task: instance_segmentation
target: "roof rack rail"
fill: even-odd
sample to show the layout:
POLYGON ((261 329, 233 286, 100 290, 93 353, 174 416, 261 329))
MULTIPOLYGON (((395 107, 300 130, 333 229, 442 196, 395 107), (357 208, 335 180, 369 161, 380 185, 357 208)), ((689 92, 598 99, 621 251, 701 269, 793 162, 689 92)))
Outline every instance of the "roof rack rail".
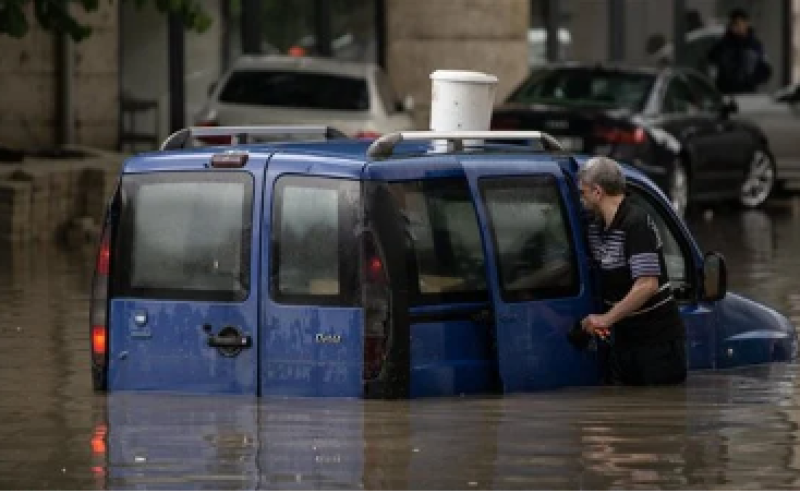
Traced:
POLYGON ((537 131, 410 131, 385 134, 373 142, 367 150, 367 156, 371 158, 383 158, 391 156, 396 145, 403 141, 419 140, 447 140, 456 151, 463 149, 463 141, 470 139, 511 140, 520 140, 527 139, 540 141, 545 149, 550 148, 557 151, 563 151, 564 149, 560 142, 552 136, 546 133, 537 131))
POLYGON ((231 137, 233 145, 247 142, 248 137, 255 136, 282 135, 297 135, 324 136, 327 140, 336 139, 346 139, 347 135, 336 129, 328 126, 310 125, 287 125, 283 126, 231 126, 209 127, 189 127, 176 131, 164 140, 160 148, 161 151, 186 148, 192 138, 201 137, 231 137))

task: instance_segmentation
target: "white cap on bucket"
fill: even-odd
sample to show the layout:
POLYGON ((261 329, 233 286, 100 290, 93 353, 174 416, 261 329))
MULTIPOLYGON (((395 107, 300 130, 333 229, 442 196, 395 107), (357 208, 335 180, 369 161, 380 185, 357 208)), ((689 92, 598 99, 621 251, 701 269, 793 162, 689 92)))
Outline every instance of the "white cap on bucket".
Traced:
MULTIPOLYGON (((449 70, 437 70, 430 75, 432 86, 430 129, 434 131, 489 130, 498 78, 494 75, 471 71, 449 70)), ((464 145, 480 145, 482 141, 464 141, 464 145)), ((436 142, 435 147, 442 150, 442 142, 436 142)))

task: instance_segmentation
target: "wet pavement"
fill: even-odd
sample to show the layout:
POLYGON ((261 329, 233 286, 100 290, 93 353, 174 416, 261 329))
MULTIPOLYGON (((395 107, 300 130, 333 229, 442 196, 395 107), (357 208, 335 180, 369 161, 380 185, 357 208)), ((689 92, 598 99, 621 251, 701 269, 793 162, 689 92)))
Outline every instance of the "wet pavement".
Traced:
MULTIPOLYGON (((777 364, 723 372, 693 372, 686 387, 659 389, 587 388, 503 397, 431 399, 408 402, 273 399, 129 394, 95 395, 89 379, 88 296, 94 247, 77 249, 12 248, 0 252, 0 348, 0 489, 582 489, 660 488, 795 489, 800 485, 800 365, 777 364)), ((691 218, 690 225, 704 250, 719 250, 728 258, 730 289, 776 307, 800 323, 800 201, 784 201, 766 211, 723 211, 691 218)))

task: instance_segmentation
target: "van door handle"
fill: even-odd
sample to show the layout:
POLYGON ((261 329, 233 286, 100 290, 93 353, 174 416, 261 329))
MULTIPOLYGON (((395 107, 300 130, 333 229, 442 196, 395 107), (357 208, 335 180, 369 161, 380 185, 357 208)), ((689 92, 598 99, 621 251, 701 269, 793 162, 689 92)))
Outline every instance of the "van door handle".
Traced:
POLYGON ((207 341, 208 347, 221 348, 248 348, 252 346, 252 338, 248 335, 209 335, 207 341))

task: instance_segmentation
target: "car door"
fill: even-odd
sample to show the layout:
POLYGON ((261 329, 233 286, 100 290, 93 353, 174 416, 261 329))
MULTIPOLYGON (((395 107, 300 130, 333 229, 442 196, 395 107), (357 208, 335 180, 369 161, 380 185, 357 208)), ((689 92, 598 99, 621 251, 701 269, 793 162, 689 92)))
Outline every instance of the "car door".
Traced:
MULTIPOLYGON (((358 174, 331 173, 298 174, 296 161, 301 158, 277 154, 270 160, 267 172, 263 221, 265 233, 261 238, 263 270, 269 274, 261 278, 263 306, 260 316, 262 335, 260 347, 260 389, 262 395, 317 397, 325 396, 358 397, 362 395, 363 343, 363 313, 359 291, 359 250, 356 232, 361 192, 358 174)), ((303 158, 310 169, 322 170, 326 169, 326 159, 308 156, 303 158)))
POLYGON ((487 281, 494 313, 498 364, 502 388, 506 393, 571 385, 584 385, 598 382, 597 352, 578 350, 567 340, 567 333, 585 316, 593 311, 596 303, 586 260, 588 255, 584 241, 576 241, 582 234, 581 212, 576 192, 569 187, 559 166, 554 161, 531 162, 535 157, 477 156, 462 160, 476 201, 484 240, 489 277, 487 281))
POLYGON ((700 301, 701 288, 698 265, 699 253, 684 223, 677 218, 670 207, 646 186, 640 183, 629 181, 629 199, 644 209, 657 225, 660 236, 673 295, 678 303, 687 331, 687 355, 689 368, 694 369, 713 368, 715 364, 715 343, 717 335, 715 329, 717 323, 716 302, 700 301))
POLYGON ((699 107, 687 83, 680 76, 674 75, 668 80, 663 94, 660 126, 680 141, 683 150, 689 157, 689 166, 692 178, 692 196, 700 196, 718 194, 726 189, 719 182, 720 172, 726 168, 721 163, 724 152, 722 148, 724 143, 710 119, 701 114, 699 107))
POLYGON ((260 229, 253 215, 261 203, 258 192, 265 161, 252 158, 245 169, 161 172, 124 175, 121 181, 121 208, 118 231, 114 240, 113 269, 109 299, 109 390, 157 390, 184 392, 255 394, 258 362, 255 348, 258 341, 257 248, 252 248, 253 238, 258 238, 260 229))
POLYGON ((732 118, 731 110, 725 108, 725 104, 722 96, 706 78, 689 70, 683 76, 687 82, 699 109, 701 117, 708 122, 709 134, 714 136, 709 143, 712 149, 709 153, 719 157, 713 168, 718 170, 717 176, 720 181, 724 182, 727 190, 731 190, 738 194, 742 181, 746 174, 751 159, 758 144, 754 139, 752 133, 742 126, 736 119, 732 118))

